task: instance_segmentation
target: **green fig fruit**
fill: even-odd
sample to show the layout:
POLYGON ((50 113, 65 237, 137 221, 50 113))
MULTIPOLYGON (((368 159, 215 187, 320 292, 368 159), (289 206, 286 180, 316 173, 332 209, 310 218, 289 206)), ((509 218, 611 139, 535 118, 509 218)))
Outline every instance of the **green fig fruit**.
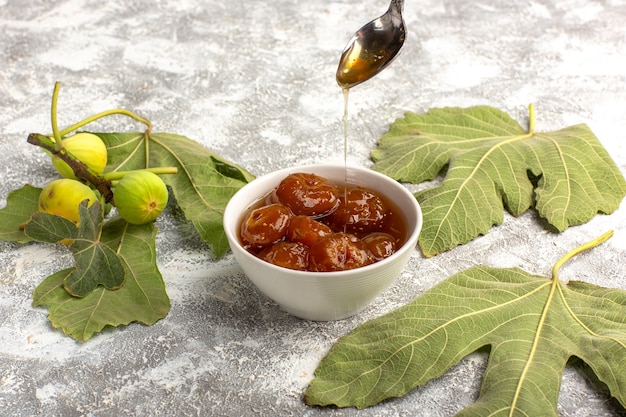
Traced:
POLYGON ((38 204, 39 211, 64 217, 78 224, 80 223, 79 206, 82 201, 88 200, 88 207, 99 199, 93 190, 85 184, 75 180, 65 178, 52 181, 44 187, 39 197, 38 204))
MULTIPOLYGON (((103 141, 95 134, 85 132, 81 132, 62 140, 63 147, 75 157, 86 165, 98 175, 103 173, 107 163, 107 148, 103 141)), ((57 156, 53 155, 52 160, 53 165, 64 178, 77 179, 71 167, 64 161, 57 156)))
POLYGON ((122 178, 113 190, 114 198, 114 204, 120 216, 129 223, 136 224, 144 224, 154 221, 160 214, 166 206, 168 199, 168 191, 166 185, 160 177, 148 171, 137 171, 128 174, 122 178))

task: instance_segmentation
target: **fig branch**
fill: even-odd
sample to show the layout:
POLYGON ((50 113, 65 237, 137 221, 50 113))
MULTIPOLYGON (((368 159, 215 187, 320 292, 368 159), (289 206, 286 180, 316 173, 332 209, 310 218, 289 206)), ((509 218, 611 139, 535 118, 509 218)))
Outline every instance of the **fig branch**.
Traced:
POLYGON ((32 133, 27 137, 27 142, 33 145, 41 147, 53 155, 57 156, 71 167, 77 178, 85 182, 91 183, 100 193, 108 204, 113 200, 113 194, 111 190, 111 182, 96 174, 85 164, 71 155, 66 149, 62 148, 59 150, 56 149, 56 145, 59 141, 53 141, 44 135, 36 133, 32 133))

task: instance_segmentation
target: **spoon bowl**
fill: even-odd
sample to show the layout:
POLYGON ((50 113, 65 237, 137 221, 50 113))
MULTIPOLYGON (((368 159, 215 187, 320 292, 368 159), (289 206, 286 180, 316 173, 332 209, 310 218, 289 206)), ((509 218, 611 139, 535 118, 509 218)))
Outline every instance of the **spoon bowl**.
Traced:
POLYGON ((348 42, 342 53, 336 75, 337 82, 342 89, 349 89, 373 77, 389 65, 397 55, 405 41, 406 30, 402 14, 404 0, 391 0, 390 6, 384 14, 361 27, 348 42))

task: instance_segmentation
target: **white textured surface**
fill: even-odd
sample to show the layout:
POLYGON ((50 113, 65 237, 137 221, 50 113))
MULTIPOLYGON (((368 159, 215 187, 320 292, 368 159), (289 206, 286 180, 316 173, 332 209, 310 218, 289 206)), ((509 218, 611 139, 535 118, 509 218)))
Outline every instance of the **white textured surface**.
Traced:
MULTIPOLYGON (((190 229, 168 215, 159 221, 158 260, 173 305, 169 315, 152 327, 138 325, 107 331, 81 345, 49 327, 45 309, 31 307, 31 292, 43 278, 71 261, 63 248, 0 242, 0 414, 10 416, 206 416, 325 416, 450 416, 476 397, 485 363, 484 355, 474 354, 439 379, 400 398, 363 411, 308 408, 301 398, 318 362, 335 340, 362 322, 404 304, 447 276, 480 262, 501 267, 515 266, 547 276, 553 263, 568 250, 612 228, 617 234, 604 245, 565 264, 561 277, 626 289, 626 208, 558 235, 545 231, 532 212, 505 221, 486 236, 434 258, 424 260, 417 251, 397 282, 360 315, 340 322, 316 323, 294 319, 263 298, 241 273, 230 254, 217 262, 190 229)), ((152 120, 156 130, 187 135, 258 175, 292 165, 342 159, 341 116, 343 99, 333 77, 343 44, 357 28, 386 9, 387 3, 373 0, 234 0, 122 1, 70 0, 0 0, 0 158, 3 167, 0 200, 27 181, 41 187, 55 175, 43 156, 25 142, 28 132, 50 132, 49 109, 53 82, 62 81, 58 120, 64 127, 92 113, 115 107, 130 109, 152 120)), ((351 93, 349 162, 369 167, 369 153, 390 122, 408 110, 420 112, 432 107, 485 104, 500 108, 525 124, 528 103, 535 103, 538 130, 551 130, 582 122, 589 125, 626 174, 626 0, 504 1, 408 1, 405 8, 409 34, 403 52, 392 66, 351 93)), ((567 368, 558 405, 562 416, 600 416, 625 415, 584 367, 567 368)), ((94 130, 124 131, 140 127, 119 116, 93 125, 94 130)))

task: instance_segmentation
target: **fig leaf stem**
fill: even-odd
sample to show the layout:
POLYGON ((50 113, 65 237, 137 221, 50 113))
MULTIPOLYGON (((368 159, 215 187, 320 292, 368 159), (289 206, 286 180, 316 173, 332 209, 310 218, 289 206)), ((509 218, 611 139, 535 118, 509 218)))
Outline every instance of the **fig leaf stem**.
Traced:
POLYGON ((535 131, 535 117, 534 106, 531 102, 531 104, 529 104, 529 134, 534 135, 535 131))
POLYGON ((596 247, 603 243, 613 236, 613 230, 611 230, 593 240, 582 245, 574 249, 568 253, 558 261, 554 264, 552 271, 552 277, 555 282, 559 279, 558 275, 558 271, 562 265, 575 256, 585 251, 596 247))
POLYGON ((60 82, 57 81, 54 87, 52 99, 51 114, 51 121, 54 139, 56 144, 55 148, 58 152, 62 147, 62 143, 61 138, 78 129, 92 122, 105 117, 118 114, 127 116, 137 121, 146 125, 146 130, 145 134, 148 138, 152 130, 152 124, 148 119, 141 117, 130 111, 123 109, 113 109, 104 111, 88 117, 64 129, 60 130, 58 128, 57 115, 57 105, 60 86, 60 82))
POLYGON ((58 98, 60 87, 60 82, 57 81, 54 86, 52 98, 51 109, 51 123, 53 135, 54 139, 55 139, 54 148, 57 152, 63 148, 62 139, 61 141, 62 136, 58 129, 57 114, 57 108, 58 98))
POLYGON ((82 120, 64 129, 59 132, 62 137, 90 123, 102 118, 109 116, 118 114, 127 116, 146 125, 147 129, 145 134, 149 135, 152 129, 152 125, 150 121, 127 110, 123 109, 111 109, 96 114, 82 120))
POLYGON ((116 181, 133 172, 142 171, 148 171, 157 175, 175 174, 178 173, 178 168, 174 167, 154 167, 150 168, 136 170, 113 172, 104 173, 102 176, 105 179, 109 181, 116 181))

